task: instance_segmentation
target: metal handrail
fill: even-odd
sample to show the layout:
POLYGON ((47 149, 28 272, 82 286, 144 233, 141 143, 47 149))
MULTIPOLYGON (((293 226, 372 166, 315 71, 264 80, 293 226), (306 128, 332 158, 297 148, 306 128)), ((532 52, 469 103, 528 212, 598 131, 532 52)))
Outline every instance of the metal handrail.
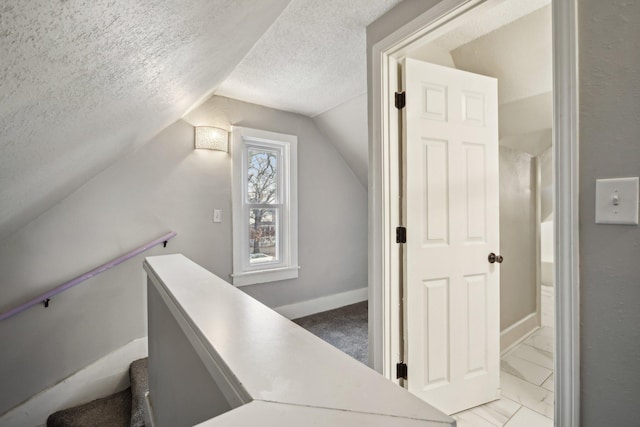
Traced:
POLYGON ((160 244, 166 245, 167 241, 176 236, 177 232, 171 231, 156 239, 127 253, 85 273, 77 277, 14 308, 0 314, 0 321, 13 316, 39 303, 44 303, 45 307, 48 307, 49 299, 54 296, 93 277, 134 257, 147 250, 160 244))

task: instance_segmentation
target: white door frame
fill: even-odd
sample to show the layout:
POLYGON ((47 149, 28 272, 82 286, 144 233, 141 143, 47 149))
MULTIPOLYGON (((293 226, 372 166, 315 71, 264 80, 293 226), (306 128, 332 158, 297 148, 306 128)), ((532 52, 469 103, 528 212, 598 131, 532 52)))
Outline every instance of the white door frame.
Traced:
MULTIPOLYGON (((371 93, 369 163, 369 237, 370 364, 389 379, 395 381, 395 364, 399 361, 400 347, 400 295, 397 282, 401 269, 398 246, 395 242, 395 227, 399 225, 400 193, 397 110, 391 107, 394 93, 397 87, 397 59, 409 44, 422 37, 436 34, 444 24, 475 8, 488 6, 495 0, 443 0, 371 47, 369 54, 371 93)), ((555 285, 555 425, 566 427, 578 427, 580 383, 579 348, 578 179, 578 63, 577 0, 552 0, 554 125, 553 130, 554 169, 555 285)))

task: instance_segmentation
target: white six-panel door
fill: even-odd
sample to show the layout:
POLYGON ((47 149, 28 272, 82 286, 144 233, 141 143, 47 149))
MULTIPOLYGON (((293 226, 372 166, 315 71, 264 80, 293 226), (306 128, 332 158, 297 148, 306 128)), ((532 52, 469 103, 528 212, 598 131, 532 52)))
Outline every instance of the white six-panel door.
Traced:
POLYGON ((405 312, 405 351, 408 368, 408 390, 446 413, 451 414, 499 398, 499 265, 487 262, 490 252, 499 253, 498 137, 497 102, 497 81, 491 78, 406 58, 404 65, 404 84, 406 95, 403 130, 404 172, 404 218, 407 229, 407 240, 404 260, 405 312))

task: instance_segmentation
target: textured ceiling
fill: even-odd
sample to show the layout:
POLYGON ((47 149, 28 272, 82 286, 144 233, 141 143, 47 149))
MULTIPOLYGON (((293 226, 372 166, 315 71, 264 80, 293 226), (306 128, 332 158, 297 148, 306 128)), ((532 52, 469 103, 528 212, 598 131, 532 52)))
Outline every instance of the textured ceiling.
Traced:
POLYGON ((398 0, 293 0, 284 12, 219 88, 216 93, 225 96, 284 110, 301 113, 312 117, 366 92, 366 26, 401 1, 398 0))
POLYGON ((0 238, 5 237, 58 202, 139 142, 144 142, 164 127, 177 119, 190 107, 213 89, 232 71, 288 4, 290 0, 144 0, 2 0, 0 6, 0 238))
POLYGON ((455 27, 453 27, 442 36, 433 42, 447 51, 451 51, 496 30, 521 18, 545 6, 550 4, 551 0, 503 0, 492 7, 478 9, 478 13, 472 13, 459 19, 454 21, 455 27))
MULTIPOLYGON (((366 176, 366 104, 361 102, 366 91, 366 26, 401 1, 397 0, 150 0, 3 0, 0 6, 0 240, 51 207, 139 143, 147 142, 153 135, 183 115, 188 109, 213 93, 319 118, 316 123, 328 132, 335 131, 332 140, 361 179, 366 176), (360 127, 359 131, 341 134, 345 122, 360 127)), ((548 3, 550 0, 507 0, 497 5, 490 18, 475 17, 436 42, 449 50, 462 45, 548 3)))

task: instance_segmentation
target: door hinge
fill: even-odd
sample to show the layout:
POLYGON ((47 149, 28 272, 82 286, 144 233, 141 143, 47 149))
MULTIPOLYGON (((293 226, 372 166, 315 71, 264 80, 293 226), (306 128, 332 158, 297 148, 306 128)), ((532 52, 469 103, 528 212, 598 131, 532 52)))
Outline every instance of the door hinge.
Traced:
POLYGON ((399 109, 401 109, 405 107, 406 103, 406 96, 404 91, 400 92, 395 92, 395 107, 399 109))
POLYGON ((406 231, 406 227, 400 226, 396 228, 396 243, 406 243, 407 236, 406 231))
POLYGON ((396 367, 397 375, 397 379, 407 379, 407 374, 408 370, 407 365, 406 363, 400 362, 401 363, 397 363, 396 367))

